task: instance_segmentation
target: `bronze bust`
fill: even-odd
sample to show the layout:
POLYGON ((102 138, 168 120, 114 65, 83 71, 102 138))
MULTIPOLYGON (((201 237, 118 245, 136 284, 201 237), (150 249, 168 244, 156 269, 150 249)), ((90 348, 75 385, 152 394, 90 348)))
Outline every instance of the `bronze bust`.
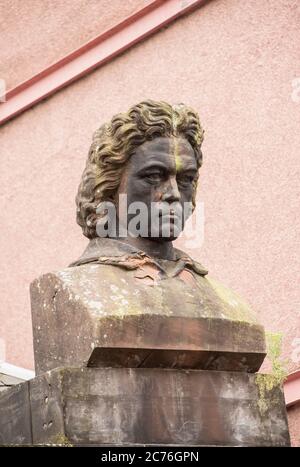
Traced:
POLYGON ((185 222, 195 208, 197 183, 202 160, 201 146, 204 133, 196 112, 183 104, 176 105, 148 100, 133 106, 126 112, 115 116, 95 133, 76 199, 77 209, 77 220, 89 242, 84 254, 65 270, 44 276, 33 283, 31 288, 34 327, 41 333, 35 332, 36 366, 38 373, 56 367, 58 358, 62 364, 100 366, 135 366, 258 371, 265 354, 264 332, 247 305, 234 294, 209 277, 207 271, 201 264, 173 246, 173 242, 184 228, 185 222), (40 318, 40 312, 46 308, 49 312, 47 326, 40 318), (143 211, 137 220, 134 205, 143 211), (47 288, 47 297, 39 292, 47 288), (54 338, 49 339, 49 329, 54 338))

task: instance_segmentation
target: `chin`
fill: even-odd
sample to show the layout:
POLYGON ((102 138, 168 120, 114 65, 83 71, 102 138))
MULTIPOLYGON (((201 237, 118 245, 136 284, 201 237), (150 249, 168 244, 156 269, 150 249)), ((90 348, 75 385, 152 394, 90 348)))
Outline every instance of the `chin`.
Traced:
POLYGON ((180 233, 177 236, 176 234, 171 232, 169 236, 163 236, 162 232, 160 232, 154 235, 149 235, 147 238, 154 241, 163 242, 172 242, 176 240, 179 237, 180 233))
POLYGON ((169 224, 165 224, 155 231, 149 232, 148 233, 147 237, 143 237, 148 239, 151 240, 161 242, 172 242, 176 240, 180 235, 183 230, 183 228, 178 228, 180 227, 175 228, 173 223, 169 224))
POLYGON ((163 242, 171 242, 175 241, 178 237, 179 236, 162 237, 162 236, 158 238, 158 241, 163 242))

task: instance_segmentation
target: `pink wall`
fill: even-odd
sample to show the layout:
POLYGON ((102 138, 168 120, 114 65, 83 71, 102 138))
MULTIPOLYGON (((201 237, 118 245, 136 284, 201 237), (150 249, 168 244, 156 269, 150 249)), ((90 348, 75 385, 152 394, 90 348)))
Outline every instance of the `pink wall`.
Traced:
POLYGON ((12 88, 63 57, 93 38, 101 32, 106 30, 141 8, 149 4, 151 0, 52 0, 4 0, 0 4, 1 29, 0 33, 1 43, 8 45, 0 48, 0 76, 5 78, 7 82, 7 89, 12 88))
MULTIPOLYGON (((64 267, 78 257, 86 243, 75 221, 74 199, 93 131, 113 114, 145 98, 163 99, 172 102, 182 101, 198 109, 205 129, 204 160, 198 197, 205 203, 205 239, 202 247, 190 253, 201 260, 213 275, 238 292, 253 305, 268 330, 284 332, 284 356, 289 358, 289 371, 299 368, 300 351, 295 353, 295 339, 300 339, 299 288, 300 245, 299 241, 300 165, 299 155, 300 137, 300 105, 292 100, 292 80, 300 75, 300 3, 294 0, 248 0, 215 0, 178 21, 109 63, 8 123, 1 129, 1 227, 0 254, 3 266, 0 281, 1 310, 0 315, 0 336, 6 340, 8 362, 29 368, 33 367, 32 340, 28 288, 31 281, 39 274, 64 267)), ((86 40, 102 30, 106 21, 97 22, 93 16, 91 30, 86 3, 97 9, 98 2, 77 2, 80 19, 76 27, 58 28, 57 17, 48 3, 48 12, 51 20, 39 44, 35 43, 38 59, 29 66, 31 42, 37 40, 36 28, 25 34, 25 54, 22 62, 22 48, 18 56, 4 55, 5 77, 12 85, 25 78, 69 50, 66 44, 78 47, 77 39, 86 40), (51 55, 47 43, 47 35, 61 43, 51 55), (18 59, 24 66, 17 68, 18 59)), ((6 38, 17 35, 24 20, 13 18, 5 30, 6 38)), ((121 2, 130 4, 132 10, 146 2, 121 2)), ((117 20, 120 11, 113 11, 109 18, 117 20)), ((63 2, 68 8, 75 2, 63 2)))

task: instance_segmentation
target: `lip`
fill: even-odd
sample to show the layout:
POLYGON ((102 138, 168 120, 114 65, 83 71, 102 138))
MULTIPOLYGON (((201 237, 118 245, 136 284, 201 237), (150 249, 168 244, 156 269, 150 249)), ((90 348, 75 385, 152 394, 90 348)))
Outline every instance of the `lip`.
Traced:
POLYGON ((160 217, 178 217, 178 215, 174 213, 166 213, 168 214, 164 214, 160 217))
POLYGON ((179 216, 175 214, 165 214, 161 216, 161 219, 166 220, 164 221, 175 222, 177 220, 179 220, 179 216))
POLYGON ((159 213, 159 217, 177 217, 177 218, 179 217, 173 209, 172 209, 169 211, 164 213, 160 212, 159 213))

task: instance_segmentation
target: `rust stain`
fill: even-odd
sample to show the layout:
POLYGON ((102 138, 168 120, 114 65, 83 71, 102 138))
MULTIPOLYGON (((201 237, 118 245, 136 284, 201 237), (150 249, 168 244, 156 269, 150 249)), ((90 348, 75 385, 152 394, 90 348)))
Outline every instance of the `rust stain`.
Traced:
POLYGON ((146 264, 153 264, 153 262, 150 257, 139 255, 140 256, 127 255, 123 255, 125 256, 117 257, 113 256, 109 257, 102 256, 98 258, 97 262, 99 263, 112 265, 116 265, 124 268, 130 270, 138 269, 146 264))
POLYGON ((152 286, 156 284, 160 279, 160 272, 155 265, 145 264, 143 266, 139 267, 134 275, 135 279, 138 279, 138 282, 142 282, 143 284, 152 286))
POLYGON ((193 287, 197 285, 197 282, 192 272, 187 270, 188 269, 183 269, 178 275, 177 277, 185 283, 193 287))

